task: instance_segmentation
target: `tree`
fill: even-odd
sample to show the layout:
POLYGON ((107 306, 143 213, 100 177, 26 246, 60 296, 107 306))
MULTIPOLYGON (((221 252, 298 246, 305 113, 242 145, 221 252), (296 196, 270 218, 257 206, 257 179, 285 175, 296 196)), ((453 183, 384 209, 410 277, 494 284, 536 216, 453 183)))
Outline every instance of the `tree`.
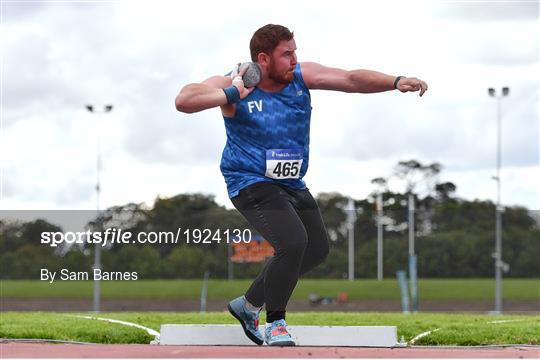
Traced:
POLYGON ((453 193, 455 193, 456 189, 457 188, 455 184, 451 182, 446 182, 444 183, 440 183, 436 184, 435 189, 436 195, 436 199, 441 202, 450 200, 453 193))
POLYGON ((429 194, 433 191, 434 185, 433 183, 443 167, 438 163, 434 163, 426 165, 423 165, 416 160, 410 160, 408 161, 399 161, 394 170, 394 175, 405 182, 406 189, 406 193, 413 193, 418 185, 422 183, 426 184, 426 193, 429 194))

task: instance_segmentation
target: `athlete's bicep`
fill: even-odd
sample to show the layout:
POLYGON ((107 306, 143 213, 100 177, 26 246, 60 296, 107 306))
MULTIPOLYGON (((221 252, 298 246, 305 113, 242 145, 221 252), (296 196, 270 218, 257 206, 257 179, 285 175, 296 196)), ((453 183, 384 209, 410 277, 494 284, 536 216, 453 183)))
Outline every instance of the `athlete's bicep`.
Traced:
POLYGON ((348 71, 341 69, 327 67, 317 63, 311 62, 302 62, 301 64, 302 76, 308 88, 313 89, 331 90, 349 92, 353 91, 353 84, 351 83, 348 71))
MULTIPOLYGON (((228 76, 213 76, 203 81, 202 83, 211 87, 222 89, 232 85, 232 79, 228 76)), ((228 104, 220 106, 222 114, 227 117, 234 117, 235 111, 236 109, 234 104, 228 104)))

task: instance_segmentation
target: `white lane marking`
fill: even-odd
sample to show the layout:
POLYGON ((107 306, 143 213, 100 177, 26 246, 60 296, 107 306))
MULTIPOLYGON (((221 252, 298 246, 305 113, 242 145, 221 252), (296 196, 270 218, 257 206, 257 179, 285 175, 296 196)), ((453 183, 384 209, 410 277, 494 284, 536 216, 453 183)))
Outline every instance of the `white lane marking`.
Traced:
MULTIPOLYGON (((443 328, 436 328, 436 329, 424 332, 418 335, 412 339, 408 342, 408 345, 412 345, 418 340, 424 337, 429 335, 434 332, 441 330, 443 328)), ((508 323, 509 322, 518 322, 530 320, 531 319, 514 319, 512 320, 498 320, 486 322, 488 324, 508 323)))
POLYGON ((90 316, 72 315, 72 316, 80 318, 95 320, 105 321, 113 323, 116 323, 124 325, 138 328, 144 330, 149 334, 155 337, 154 339, 155 340, 150 343, 159 343, 160 333, 154 330, 135 323, 128 322, 112 319, 97 317, 90 316))
POLYGON ((424 332, 416 336, 412 339, 410 340, 408 344, 411 345, 413 345, 416 341, 437 331, 441 330, 441 328, 436 328, 436 329, 424 332))
POLYGON ((512 322, 516 322, 525 321, 529 319, 516 319, 514 320, 499 320, 487 322, 489 324, 503 323, 512 322))

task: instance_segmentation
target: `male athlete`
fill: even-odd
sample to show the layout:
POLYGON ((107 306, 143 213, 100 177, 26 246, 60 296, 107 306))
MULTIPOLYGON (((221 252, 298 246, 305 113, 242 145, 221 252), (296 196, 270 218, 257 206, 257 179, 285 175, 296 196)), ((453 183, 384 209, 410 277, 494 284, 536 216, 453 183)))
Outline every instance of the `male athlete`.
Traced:
MULTIPOLYGON (((313 62, 297 62, 294 35, 286 27, 270 24, 256 30, 250 42, 251 59, 260 65, 262 73, 260 81, 256 87, 246 88, 241 77, 243 72, 233 79, 229 76, 214 76, 200 83, 185 85, 175 100, 177 111, 192 113, 219 106, 224 117, 227 139, 220 166, 232 203, 257 231, 273 246, 275 253, 244 295, 230 302, 228 308, 232 315, 239 320, 247 336, 259 345, 294 346, 295 342, 288 330, 285 320, 287 304, 300 276, 314 268, 326 258, 329 250, 327 234, 318 206, 302 179, 307 172, 309 157, 309 132, 311 112, 310 90, 315 89, 340 91, 351 93, 375 93, 397 89, 403 93, 420 91, 421 97, 428 88, 425 82, 416 78, 389 75, 369 70, 348 71, 324 66, 313 62), (258 328, 259 314, 264 304, 266 311, 266 325, 263 337, 258 328)), ((326 119, 338 124, 340 119, 326 119)))

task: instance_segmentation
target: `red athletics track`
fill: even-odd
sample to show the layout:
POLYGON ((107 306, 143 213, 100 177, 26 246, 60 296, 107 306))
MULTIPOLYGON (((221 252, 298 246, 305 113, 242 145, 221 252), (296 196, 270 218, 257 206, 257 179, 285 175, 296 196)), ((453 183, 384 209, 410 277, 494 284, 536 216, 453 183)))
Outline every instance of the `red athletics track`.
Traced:
POLYGON ((492 358, 531 358, 540 359, 540 347, 509 347, 471 348, 461 347, 447 348, 443 347, 437 348, 432 347, 426 348, 419 347, 405 348, 363 348, 341 347, 304 347, 282 348, 246 346, 171 346, 126 344, 120 345, 84 344, 63 344, 7 343, 0 343, 0 358, 305 358, 309 357, 320 358, 492 358))

